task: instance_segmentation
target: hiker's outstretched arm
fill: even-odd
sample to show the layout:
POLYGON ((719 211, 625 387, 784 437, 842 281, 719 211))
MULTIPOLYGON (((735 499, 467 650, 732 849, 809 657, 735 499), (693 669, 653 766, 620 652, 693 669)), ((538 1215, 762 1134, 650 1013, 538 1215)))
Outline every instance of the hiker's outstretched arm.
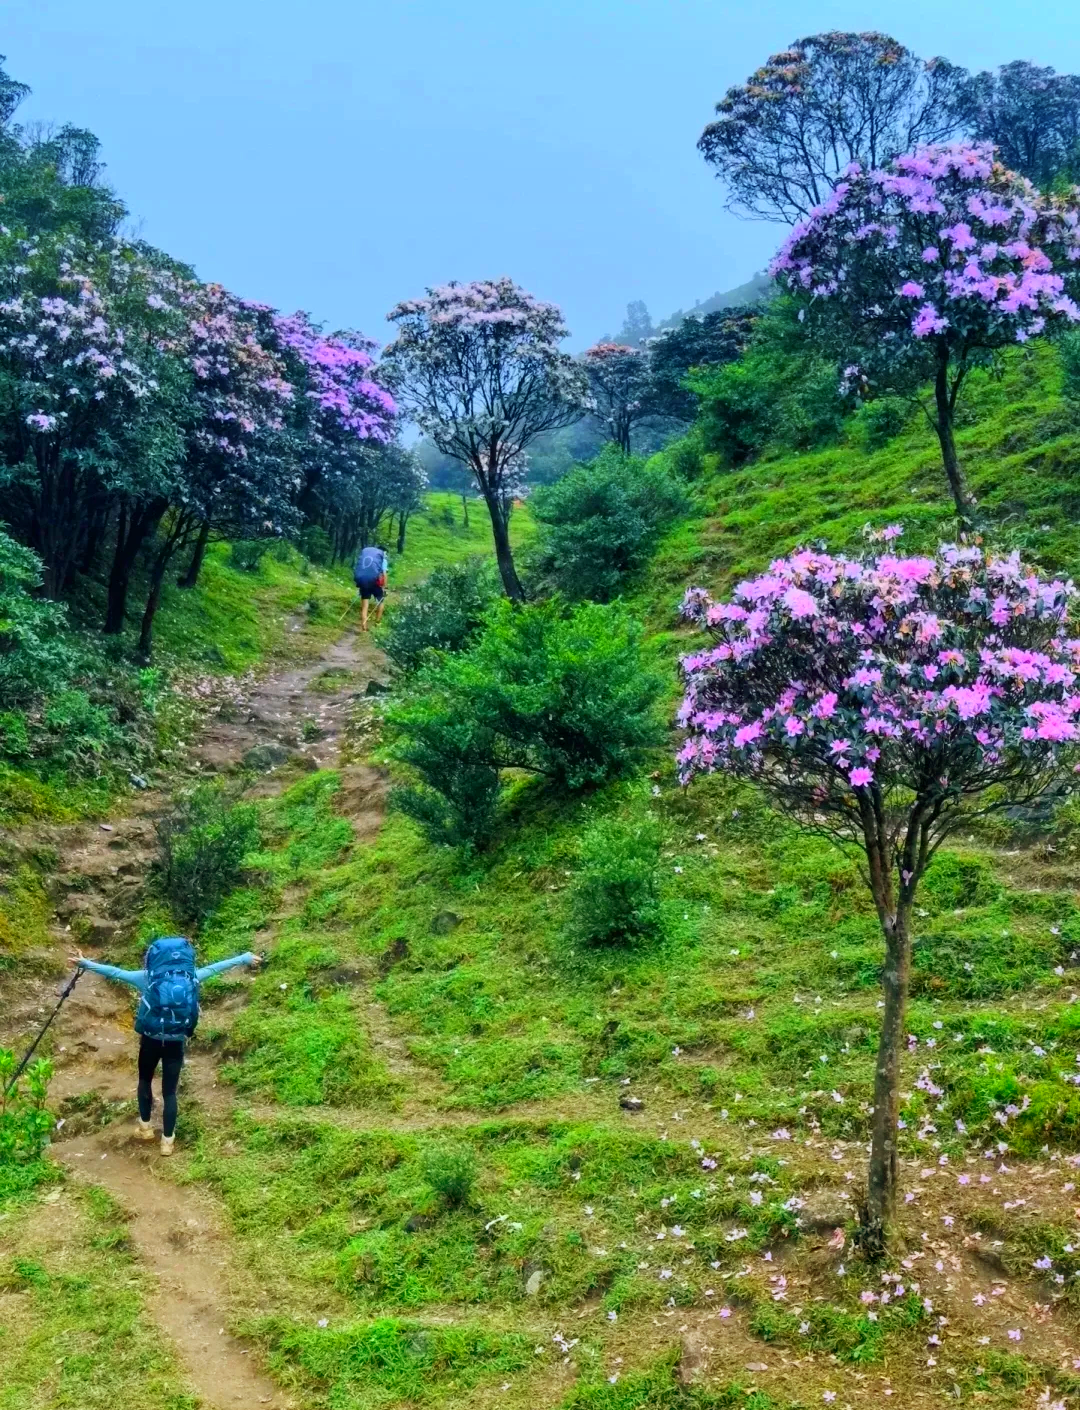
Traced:
POLYGON ((146 970, 127 970, 81 957, 77 962, 82 968, 88 969, 107 978, 130 985, 142 992, 146 987, 146 970))
POLYGON ((212 976, 241 965, 257 965, 260 961, 260 957, 251 952, 246 953, 200 967, 196 971, 196 977, 200 983, 204 980, 212 976))

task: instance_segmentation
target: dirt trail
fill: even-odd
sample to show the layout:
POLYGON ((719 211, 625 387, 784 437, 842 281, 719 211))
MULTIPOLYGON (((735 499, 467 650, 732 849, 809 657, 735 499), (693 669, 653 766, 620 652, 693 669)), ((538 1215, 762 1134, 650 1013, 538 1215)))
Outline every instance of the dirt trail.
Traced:
MULTIPOLYGON (((171 1340, 207 1410, 266 1405, 284 1410, 295 1403, 262 1374, 251 1351, 225 1329, 230 1307, 227 1233, 211 1198, 187 1185, 181 1193, 160 1163, 157 1146, 136 1143, 130 1120, 94 1130, 115 1103, 129 1102, 136 1086, 129 995, 120 987, 87 972, 55 1022, 52 1055, 57 1071, 50 1090, 56 1104, 68 1111, 69 1128, 86 1132, 55 1142, 52 1154, 80 1178, 105 1187, 128 1213, 133 1243, 159 1282, 150 1310, 171 1340), (79 1109, 95 1093, 91 1110, 79 1109)), ((368 638, 349 633, 316 661, 266 677, 208 721, 192 756, 193 769, 211 775, 244 763, 267 771, 252 791, 264 797, 277 792, 302 769, 338 764, 356 697, 386 670, 383 660, 368 638)), ((76 945, 95 955, 137 921, 146 875, 155 852, 154 821, 169 804, 168 793, 148 791, 131 800, 125 812, 106 823, 44 829, 33 839, 36 846, 52 847, 60 859, 52 885, 52 946, 23 966, 57 974, 76 945)), ((20 1047, 52 1007, 63 979, 11 978, 0 994, 0 1039, 20 1047)), ((373 836, 382 821, 386 782, 379 771, 364 765, 344 766, 341 802, 360 839, 373 836)), ((226 1115, 232 1098, 217 1085, 213 1055, 192 1052, 185 1065, 180 1094, 212 1115, 226 1115)))

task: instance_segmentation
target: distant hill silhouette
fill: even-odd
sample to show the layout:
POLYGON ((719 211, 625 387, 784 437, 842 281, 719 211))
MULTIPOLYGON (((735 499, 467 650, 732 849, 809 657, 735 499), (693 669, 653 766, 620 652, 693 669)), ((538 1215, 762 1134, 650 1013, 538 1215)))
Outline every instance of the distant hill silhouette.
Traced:
POLYGON ((707 314, 724 308, 744 306, 760 300, 767 294, 772 282, 766 272, 760 272, 743 284, 731 290, 715 293, 707 299, 699 302, 687 310, 678 310, 666 320, 656 325, 657 332, 676 327, 688 317, 703 317, 707 314))

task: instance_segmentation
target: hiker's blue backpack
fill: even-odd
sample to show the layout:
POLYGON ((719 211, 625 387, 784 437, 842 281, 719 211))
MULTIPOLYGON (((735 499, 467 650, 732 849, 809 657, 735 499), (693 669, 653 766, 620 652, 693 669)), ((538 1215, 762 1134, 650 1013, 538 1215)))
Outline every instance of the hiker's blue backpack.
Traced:
POLYGON ((147 977, 146 987, 141 996, 135 1020, 135 1030, 140 1034, 163 1041, 177 1041, 190 1036, 194 1033, 199 1017, 199 984, 196 975, 195 950, 186 937, 158 937, 147 949, 144 964, 147 977))

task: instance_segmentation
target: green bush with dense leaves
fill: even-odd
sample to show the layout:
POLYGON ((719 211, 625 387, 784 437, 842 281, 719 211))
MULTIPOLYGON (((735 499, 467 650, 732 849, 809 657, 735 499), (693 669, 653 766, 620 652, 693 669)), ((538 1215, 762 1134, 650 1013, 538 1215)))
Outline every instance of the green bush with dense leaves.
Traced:
POLYGON ((462 650, 476 637, 488 612, 501 595, 497 573, 491 560, 475 557, 437 568, 393 612, 381 641, 382 648, 398 672, 407 673, 417 670, 431 651, 454 652, 462 650))
POLYGON ((15 1052, 0 1047, 0 1166, 29 1163, 40 1159, 52 1128, 52 1119, 45 1106, 49 1082, 53 1073, 52 1064, 40 1058, 30 1065, 5 1095, 5 1090, 11 1082, 18 1064, 15 1052))
POLYGON ((585 599, 606 602, 619 594, 629 578, 645 564, 660 532, 689 507, 686 492, 663 463, 624 455, 614 446, 608 446, 592 463, 578 466, 555 483, 538 490, 530 504, 533 517, 542 525, 535 568, 543 584, 554 587, 570 600, 585 599))
POLYGON ((65 639, 66 610, 60 605, 34 595, 42 580, 42 564, 37 555, 17 542, 0 529, 0 698, 6 710, 30 704, 47 692, 63 686, 75 670, 77 657, 65 639))
POLYGON ((435 841, 483 843, 493 830, 501 771, 518 770, 542 776, 558 787, 574 790, 597 785, 635 768, 646 750, 662 742, 663 730, 657 709, 665 681, 642 655, 640 626, 620 608, 587 603, 572 608, 557 598, 523 607, 501 602, 475 645, 463 653, 444 656, 417 674, 412 691, 388 713, 393 756, 419 773, 421 783, 395 790, 395 804, 422 824, 435 841))
POLYGON ((569 930, 573 940, 596 945, 623 942, 655 933, 660 919, 657 884, 660 846, 659 828, 653 820, 635 822, 606 818, 590 827, 583 836, 580 853, 581 864, 569 894, 569 930))
POLYGON ((156 867, 161 889, 178 921, 198 921, 211 911, 238 881, 245 856, 257 847, 261 838, 257 806, 237 801, 234 793, 219 784, 206 782, 178 799, 174 807, 156 823, 160 851, 156 867))
POLYGON ((479 1170, 476 1154, 471 1148, 460 1143, 444 1142, 425 1149, 422 1159, 423 1176, 432 1189, 451 1207, 457 1207, 467 1204, 471 1199, 479 1170))

